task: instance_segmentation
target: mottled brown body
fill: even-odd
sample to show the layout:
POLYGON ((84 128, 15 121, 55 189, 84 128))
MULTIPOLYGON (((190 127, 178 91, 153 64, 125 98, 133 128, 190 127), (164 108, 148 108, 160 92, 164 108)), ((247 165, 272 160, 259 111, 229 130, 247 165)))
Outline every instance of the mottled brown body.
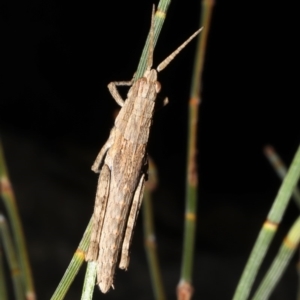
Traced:
MULTIPOLYGON (((129 257, 128 251, 133 229, 142 200, 145 176, 147 171, 147 145, 154 109, 156 96, 160 89, 160 84, 156 81, 157 77, 156 70, 145 71, 144 77, 136 81, 129 90, 126 100, 115 121, 115 125, 111 131, 109 139, 101 150, 92 168, 96 172, 100 172, 98 189, 96 197, 91 243, 86 256, 87 260, 97 261, 97 282, 104 293, 113 285, 113 277, 118 259, 121 252, 120 268, 128 269, 129 257)), ((116 92, 115 83, 111 83, 109 87, 114 97, 116 92)))
MULTIPOLYGON (((156 98, 161 86, 157 79, 157 72, 162 71, 182 49, 200 32, 202 27, 170 55, 156 69, 152 69, 153 46, 149 50, 148 65, 143 77, 134 82, 111 82, 108 86, 110 92, 118 104, 122 107, 116 119, 107 141, 100 151, 92 167, 93 171, 100 173, 98 183, 93 218, 93 226, 89 248, 86 254, 86 261, 92 261, 97 262, 97 283, 104 294, 113 286, 113 278, 118 260, 120 257, 119 268, 127 269, 129 262, 129 249, 133 231, 142 200, 147 169, 147 146, 156 98), (130 86, 125 102, 117 92, 117 86, 125 86, 130 86)), ((154 11, 153 9, 150 36, 150 40, 153 45, 153 28, 154 11)))

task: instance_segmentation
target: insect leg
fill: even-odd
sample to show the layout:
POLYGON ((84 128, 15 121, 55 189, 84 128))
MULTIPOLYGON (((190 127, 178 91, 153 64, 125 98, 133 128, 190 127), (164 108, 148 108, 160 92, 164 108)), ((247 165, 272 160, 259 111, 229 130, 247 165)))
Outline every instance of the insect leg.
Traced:
POLYGON ((123 269, 127 269, 129 264, 130 257, 129 256, 129 250, 132 238, 133 232, 142 201, 144 192, 144 189, 145 175, 143 174, 137 187, 135 192, 130 211, 127 223, 127 226, 122 246, 121 258, 120 259, 119 268, 123 269))
POLYGON ((94 162, 91 168, 95 173, 99 173, 101 169, 100 170, 101 163, 102 163, 106 153, 110 147, 111 147, 114 142, 115 134, 115 128, 113 127, 111 131, 108 139, 101 149, 94 162))
POLYGON ((108 84, 108 88, 112 96, 115 100, 121 107, 123 106, 125 101, 122 98, 119 93, 117 89, 117 86, 131 86, 133 83, 133 79, 130 81, 124 81, 116 82, 112 82, 108 84))
POLYGON ((104 164, 101 170, 99 177, 96 195, 95 205, 93 215, 93 222, 89 247, 85 257, 86 261, 97 261, 101 231, 106 210, 107 202, 109 197, 110 177, 110 170, 106 164, 104 164))

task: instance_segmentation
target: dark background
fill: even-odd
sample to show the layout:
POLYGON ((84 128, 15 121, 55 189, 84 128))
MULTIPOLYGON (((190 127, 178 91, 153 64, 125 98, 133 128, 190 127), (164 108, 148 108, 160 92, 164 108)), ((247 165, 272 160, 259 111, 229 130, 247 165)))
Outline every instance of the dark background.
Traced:
MULTIPOLYGON (((92 213, 97 176, 90 171, 90 167, 99 150, 107 138, 113 122, 113 113, 118 108, 105 86, 112 80, 130 80, 136 68, 149 28, 152 1, 88 1, 75 3, 70 1, 12 1, 2 0, 0 5, 1 55, 0 133, 25 232, 39 299, 49 299, 54 291, 76 248, 92 213)), ((198 156, 200 178, 199 207, 195 268, 195 299, 231 299, 247 257, 279 187, 280 182, 261 151, 266 144, 272 144, 288 165, 299 144, 299 91, 296 87, 296 32, 292 15, 296 8, 283 6, 284 3, 216 1, 208 44, 203 81, 203 100, 200 110, 198 156)), ((187 107, 195 45, 194 41, 159 76, 163 87, 160 97, 169 96, 170 104, 155 114, 148 151, 158 165, 160 181, 154 200, 158 247, 166 290, 170 299, 175 298, 175 288, 179 279, 184 210, 187 107)), ((115 279, 116 290, 103 296, 96 290, 94 298, 119 299, 153 299, 143 246, 142 223, 140 217, 133 241, 130 269, 126 272, 118 270, 115 279)), ((200 1, 185 0, 172 3, 154 55, 154 67, 199 27, 200 1)), ((271 299, 294 299, 296 291, 296 257, 271 299)), ((298 213, 295 205, 291 203, 270 254, 269 264, 281 240, 298 213)), ((65 299, 79 299, 82 286, 83 270, 65 299)))

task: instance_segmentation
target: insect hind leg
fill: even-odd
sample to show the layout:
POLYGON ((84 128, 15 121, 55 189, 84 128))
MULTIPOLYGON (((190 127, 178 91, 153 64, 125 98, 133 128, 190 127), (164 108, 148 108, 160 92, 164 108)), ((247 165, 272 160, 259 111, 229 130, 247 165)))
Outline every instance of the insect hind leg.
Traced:
POLYGON ((134 227, 136 222, 141 205, 143 197, 144 191, 145 175, 143 174, 136 189, 133 199, 128 219, 126 229, 122 246, 121 256, 119 266, 119 268, 123 269, 127 269, 129 264, 130 259, 129 254, 129 250, 132 238, 133 232, 134 227))
POLYGON ((85 257, 86 261, 97 261, 98 254, 99 250, 99 245, 102 228, 108 200, 109 196, 110 180, 111 175, 110 170, 106 164, 102 168, 99 176, 97 192, 96 193, 96 198, 93 216, 93 222, 89 247, 85 257))

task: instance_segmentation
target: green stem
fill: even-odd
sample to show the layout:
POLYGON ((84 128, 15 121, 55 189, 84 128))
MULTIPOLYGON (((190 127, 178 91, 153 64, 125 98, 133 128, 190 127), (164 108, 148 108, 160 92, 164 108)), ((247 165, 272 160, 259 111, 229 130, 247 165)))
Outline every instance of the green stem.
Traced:
MULTIPOLYGON (((286 175, 287 172, 285 164, 283 162, 280 157, 272 146, 267 146, 264 148, 264 152, 267 158, 277 174, 279 178, 283 180, 283 179, 286 175)), ((293 198, 295 202, 299 209, 300 209, 300 192, 296 185, 296 187, 293 191, 293 198)))
POLYGON ((195 61, 190 96, 189 106, 188 137, 187 160, 186 204, 185 213, 185 223, 182 264, 181 271, 181 278, 177 288, 177 296, 180 300, 188 294, 188 298, 190 298, 192 294, 192 276, 193 270, 194 248, 196 228, 197 200, 198 183, 197 160, 197 136, 198 110, 201 100, 201 88, 203 68, 208 35, 210 27, 212 11, 214 2, 211 0, 202 0, 201 19, 201 23, 204 27, 203 31, 199 37, 195 57, 195 61))
POLYGON ((299 178, 300 174, 300 146, 295 155, 292 163, 284 179, 277 195, 269 213, 267 219, 262 228, 256 241, 247 263, 240 280, 234 295, 233 300, 246 300, 248 297, 259 268, 272 240, 288 204, 291 196, 299 178))
POLYGON ((1 195, 8 214, 8 218, 11 225, 12 231, 17 253, 17 257, 20 265, 22 275, 22 279, 26 293, 26 300, 32 300, 36 299, 31 268, 30 267, 22 225, 17 206, 15 197, 9 178, 9 176, 5 161, 4 154, 0 140, 0 185, 1 195))
MULTIPOLYGON (((158 5, 155 15, 154 24, 154 26, 153 48, 156 48, 155 47, 163 25, 165 20, 168 9, 171 2, 171 0, 161 0, 158 5)), ((150 38, 149 33, 140 59, 135 77, 135 80, 143 76, 147 66, 149 49, 150 42, 150 38)))
POLYGON ((157 185, 157 173, 156 168, 152 160, 149 158, 149 176, 148 180, 145 185, 145 190, 143 204, 143 218, 144 228, 145 248, 147 256, 150 273, 152 281, 153 290, 154 290, 155 299, 160 300, 166 299, 165 293, 160 270, 158 257, 157 253, 156 248, 157 247, 155 234, 153 213, 152 204, 152 193, 155 189, 157 185))
POLYGON ((23 288, 22 280, 22 276, 16 254, 15 248, 12 241, 11 235, 7 227, 7 224, 5 219, 3 215, 0 215, 0 233, 1 239, 3 243, 5 254, 6 255, 13 283, 15 296, 16 300, 25 300, 25 292, 23 288))
MULTIPOLYGON (((284 177, 285 177, 287 172, 285 164, 283 162, 280 157, 272 146, 268 145, 268 146, 264 147, 264 152, 267 158, 274 169, 278 176, 282 181, 284 177)), ((295 202, 299 209, 300 209, 300 192, 296 185, 293 191, 293 198, 295 202)), ((298 288, 297 299, 300 300, 300 263, 299 260, 297 265, 298 277, 298 288)))
POLYGON ((65 296, 70 287, 70 286, 84 261, 86 251, 87 251, 90 240, 90 233, 92 226, 92 219, 90 219, 89 223, 84 233, 82 240, 81 240, 77 249, 73 256, 73 257, 59 284, 51 298, 51 300, 59 300, 64 299, 65 296))
POLYGON ((261 283, 252 299, 253 300, 269 299, 269 297, 274 289, 276 285, 282 276, 287 266, 294 254, 298 246, 300 238, 300 217, 298 217, 288 234, 284 240, 280 249, 276 257, 266 275, 261 283))
POLYGON ((95 285, 96 275, 97 266, 97 262, 92 261, 87 263, 87 268, 85 276, 83 289, 81 297, 81 300, 92 300, 93 296, 94 289, 95 285))
POLYGON ((4 269, 4 265, 2 249, 0 246, 0 299, 5 300, 7 300, 8 299, 7 292, 5 274, 4 269))

